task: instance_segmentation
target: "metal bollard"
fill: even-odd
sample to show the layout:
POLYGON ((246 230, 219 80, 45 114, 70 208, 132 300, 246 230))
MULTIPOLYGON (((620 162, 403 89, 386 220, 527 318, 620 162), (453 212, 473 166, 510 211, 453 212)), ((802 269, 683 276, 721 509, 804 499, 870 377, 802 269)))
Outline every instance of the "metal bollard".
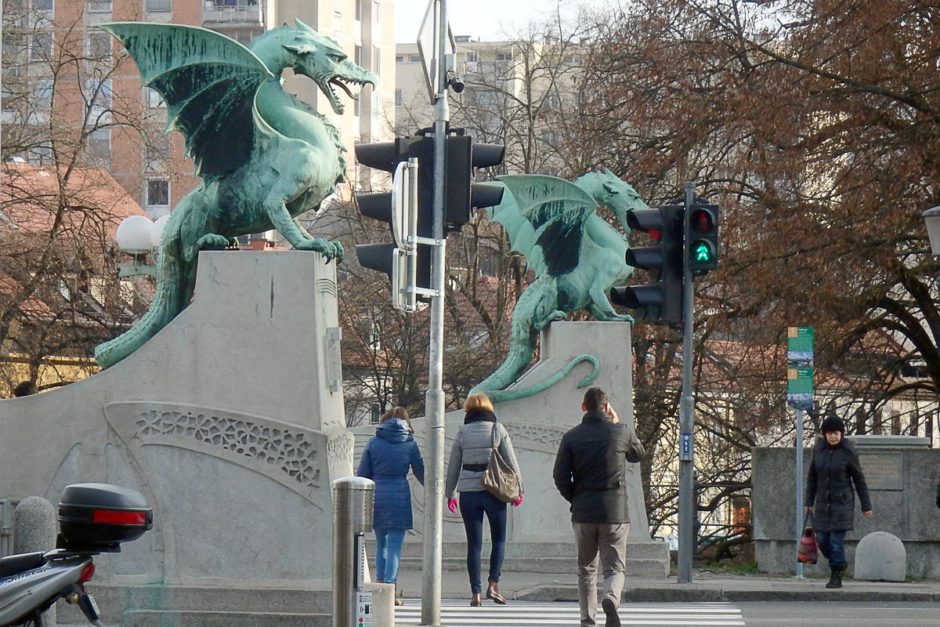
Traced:
POLYGON ((371 592, 363 592, 366 567, 363 535, 373 529, 374 481, 359 477, 346 477, 334 481, 332 485, 333 513, 333 627, 359 627, 372 624, 372 611, 371 592))

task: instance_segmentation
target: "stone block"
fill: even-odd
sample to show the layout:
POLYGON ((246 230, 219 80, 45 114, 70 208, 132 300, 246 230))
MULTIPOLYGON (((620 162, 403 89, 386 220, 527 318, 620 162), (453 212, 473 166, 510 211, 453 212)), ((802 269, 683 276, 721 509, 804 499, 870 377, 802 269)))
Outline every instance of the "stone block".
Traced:
POLYGON ((55 546, 56 532, 57 528, 55 507, 47 500, 40 497, 32 496, 24 499, 16 506, 14 517, 14 554, 53 550, 55 546))
POLYGON ((906 573, 906 552, 903 542, 895 535, 881 531, 876 531, 865 535, 858 543, 855 554, 854 578, 859 580, 904 582, 906 573))

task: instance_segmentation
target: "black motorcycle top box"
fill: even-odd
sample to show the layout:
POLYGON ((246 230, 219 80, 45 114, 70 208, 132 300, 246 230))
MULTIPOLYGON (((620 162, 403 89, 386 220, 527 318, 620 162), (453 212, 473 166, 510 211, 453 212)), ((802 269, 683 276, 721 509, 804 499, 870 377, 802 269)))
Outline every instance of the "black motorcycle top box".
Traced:
POLYGON ((153 514, 142 494, 130 489, 106 484, 86 483, 69 485, 64 490, 58 508, 58 520, 60 528, 60 548, 101 552, 118 552, 121 543, 135 540, 152 527, 153 514))

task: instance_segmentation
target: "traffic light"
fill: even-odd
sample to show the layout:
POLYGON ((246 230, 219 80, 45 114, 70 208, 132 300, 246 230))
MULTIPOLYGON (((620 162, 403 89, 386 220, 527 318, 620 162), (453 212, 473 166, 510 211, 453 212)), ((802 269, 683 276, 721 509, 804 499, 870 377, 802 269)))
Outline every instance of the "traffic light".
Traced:
POLYGON ((445 196, 445 233, 458 231, 471 219, 473 209, 479 209, 497 205, 501 202, 503 190, 501 185, 482 183, 472 183, 474 168, 492 167, 502 163, 506 147, 496 144, 473 143, 472 138, 464 134, 462 129, 457 129, 455 134, 447 137, 447 160, 445 196))
POLYGON ((432 168, 433 141, 422 137, 403 137, 391 142, 355 145, 355 151, 358 162, 366 166, 393 173, 393 192, 355 194, 359 210, 365 216, 389 223, 394 242, 356 245, 356 254, 361 266, 385 273, 390 277, 393 306, 411 312, 415 304, 415 287, 426 288, 430 286, 431 253, 427 246, 415 246, 407 240, 414 235, 430 236, 430 210, 425 211, 423 222, 421 208, 414 205, 419 203, 430 207, 432 198, 412 198, 411 190, 415 187, 421 192, 428 173, 432 168), (417 159, 418 179, 417 185, 412 186, 398 166, 412 158, 417 159))
POLYGON ((695 274, 703 275, 709 271, 717 268, 719 253, 718 227, 719 213, 718 207, 702 199, 696 199, 690 210, 689 235, 689 268, 695 274))
POLYGON ((682 256, 684 207, 680 204, 668 204, 657 208, 638 209, 627 212, 627 223, 632 231, 642 231, 648 234, 655 243, 649 246, 628 249, 625 255, 626 263, 633 267, 653 271, 656 281, 647 285, 613 287, 610 291, 610 302, 635 310, 634 319, 655 324, 681 323, 683 308, 683 261, 682 256))
MULTIPOLYGON (((393 142, 355 145, 355 153, 360 164, 392 173, 404 162, 413 159, 417 161, 417 175, 411 207, 413 228, 406 234, 395 232, 395 223, 404 219, 396 209, 404 202, 405 191, 393 175, 393 192, 360 194, 355 195, 361 212, 365 216, 389 223, 397 243, 388 243, 357 245, 355 249, 361 266, 386 273, 392 281, 393 304, 400 309, 413 310, 415 297, 426 300, 431 281, 432 247, 427 241, 433 239, 434 193, 434 139, 427 128, 422 135, 398 138, 393 142), (406 241, 411 235, 426 240, 420 243, 406 241)), ((503 188, 499 185, 471 182, 473 168, 491 167, 503 162, 504 145, 473 144, 471 136, 463 134, 463 129, 454 129, 445 139, 444 238, 450 232, 457 231, 470 219, 472 209, 500 204, 503 188)))

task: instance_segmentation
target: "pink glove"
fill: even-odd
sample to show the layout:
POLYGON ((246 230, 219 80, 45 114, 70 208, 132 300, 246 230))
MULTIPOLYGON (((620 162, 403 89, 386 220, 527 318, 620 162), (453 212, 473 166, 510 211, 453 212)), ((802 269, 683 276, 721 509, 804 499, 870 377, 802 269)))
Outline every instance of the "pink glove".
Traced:
POLYGON ((524 493, 520 493, 520 494, 516 500, 512 501, 512 506, 516 507, 520 506, 523 502, 525 497, 524 498, 524 493))
POLYGON ((458 509, 458 502, 456 498, 449 498, 447 504, 448 509, 452 513, 456 513, 458 509))

